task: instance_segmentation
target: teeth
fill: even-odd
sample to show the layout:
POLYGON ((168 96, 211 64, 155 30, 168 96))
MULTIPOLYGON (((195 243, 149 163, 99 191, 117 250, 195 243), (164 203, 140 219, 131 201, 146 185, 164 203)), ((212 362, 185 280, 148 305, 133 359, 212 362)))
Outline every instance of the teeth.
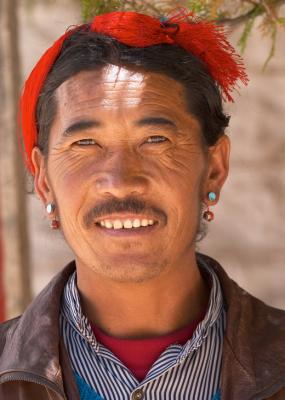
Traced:
POLYGON ((148 219, 141 219, 143 220, 137 219, 131 220, 129 219, 125 220, 121 220, 115 219, 117 220, 108 220, 100 221, 100 225, 103 227, 110 229, 119 229, 126 228, 124 229, 138 228, 142 226, 145 227, 149 225, 153 225, 154 221, 152 219, 146 220, 148 219))
POLYGON ((123 222, 124 228, 125 228, 129 229, 133 227, 131 220, 126 220, 123 222))
POLYGON ((134 228, 137 228, 141 226, 141 223, 139 219, 135 219, 132 224, 134 228))
POLYGON ((114 229, 122 229, 123 227, 123 225, 121 221, 119 220, 115 220, 113 224, 114 229))

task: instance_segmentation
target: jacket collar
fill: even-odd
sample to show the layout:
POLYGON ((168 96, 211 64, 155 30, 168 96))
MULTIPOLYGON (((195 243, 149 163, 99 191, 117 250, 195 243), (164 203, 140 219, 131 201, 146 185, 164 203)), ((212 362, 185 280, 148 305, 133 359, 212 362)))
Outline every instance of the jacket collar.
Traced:
MULTIPOLYGON (((285 312, 272 308, 247 293, 231 280, 219 264, 210 257, 197 253, 197 262, 206 263, 214 269, 218 276, 221 284, 227 311, 227 326, 224 341, 222 368, 222 398, 236 400, 259 399, 270 395, 276 392, 285 385, 285 353, 284 348, 285 326, 285 312)), ((25 371, 45 378, 55 384, 63 392, 62 374, 59 361, 59 315, 61 298, 64 287, 70 275, 75 270, 75 261, 69 264, 56 276, 52 280, 30 305, 22 316, 17 318, 2 325, 0 335, 0 351, 2 355, 0 359, 0 378, 6 371, 25 371)))
POLYGON ((196 258, 205 262, 215 270, 219 278, 223 292, 227 313, 227 326, 224 341, 222 368, 222 394, 227 399, 259 399, 268 397, 285 386, 285 347, 284 343, 285 331, 285 312, 269 306, 248 293, 236 284, 216 261, 209 257, 198 253, 196 258), (237 386, 236 382, 241 382, 237 386))
POLYGON ((71 261, 60 273, 56 275, 34 300, 25 311, 22 316, 2 324, 0 332, 0 381, 6 379, 5 375, 23 372, 35 377, 41 377, 50 382, 57 388, 60 393, 64 394, 61 370, 59 363, 59 315, 61 296, 64 286, 70 275, 75 268, 75 263, 71 261), (6 335, 6 339, 4 343, 1 341, 6 335))

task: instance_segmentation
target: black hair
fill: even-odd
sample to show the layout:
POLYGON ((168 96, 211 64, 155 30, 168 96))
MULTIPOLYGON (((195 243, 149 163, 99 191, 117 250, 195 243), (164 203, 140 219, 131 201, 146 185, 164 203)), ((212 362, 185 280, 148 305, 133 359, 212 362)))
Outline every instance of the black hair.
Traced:
POLYGON ((113 38, 89 31, 89 25, 84 25, 82 29, 74 33, 65 40, 60 53, 47 77, 40 94, 37 105, 36 114, 37 127, 39 132, 38 145, 45 155, 48 151, 48 141, 51 125, 56 114, 56 100, 54 94, 56 89, 67 79, 84 70, 100 69, 107 65, 116 65, 131 69, 164 74, 182 83, 190 113, 196 117, 200 124, 203 134, 202 142, 207 146, 213 146, 223 134, 229 123, 230 117, 223 112, 221 89, 211 76, 202 60, 178 46, 167 44, 161 44, 143 48, 132 47, 122 44, 113 38))

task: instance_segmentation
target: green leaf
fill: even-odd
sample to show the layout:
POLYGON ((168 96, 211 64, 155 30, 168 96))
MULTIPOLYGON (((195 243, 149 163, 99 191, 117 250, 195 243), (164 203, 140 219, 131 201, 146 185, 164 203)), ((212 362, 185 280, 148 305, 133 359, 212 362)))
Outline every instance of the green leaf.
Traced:
POLYGON ((240 49, 242 54, 243 54, 247 45, 250 34, 253 28, 256 17, 263 13, 264 9, 261 5, 257 5, 248 15, 248 19, 247 19, 244 24, 244 28, 241 36, 237 43, 240 49))
POLYGON ((276 45, 277 27, 275 24, 272 28, 271 37, 272 42, 271 43, 271 47, 270 52, 263 66, 262 71, 264 72, 268 65, 270 61, 273 57, 275 55, 276 45))
POLYGON ((242 34, 237 44, 239 46, 241 53, 242 54, 243 54, 247 45, 248 39, 252 30, 254 24, 255 18, 256 17, 252 17, 246 21, 242 34))
POLYGON ((210 13, 211 6, 211 2, 204 1, 190 0, 189 0, 186 5, 189 10, 194 12, 197 15, 201 17, 209 17, 210 13))
POLYGON ((283 17, 278 17, 276 21, 277 21, 278 24, 285 25, 285 18, 283 17))
POLYGON ((114 11, 119 9, 123 2, 118 0, 103 0, 105 1, 97 0, 81 0, 82 8, 82 18, 84 22, 86 22, 91 19, 96 15, 109 12, 114 11))

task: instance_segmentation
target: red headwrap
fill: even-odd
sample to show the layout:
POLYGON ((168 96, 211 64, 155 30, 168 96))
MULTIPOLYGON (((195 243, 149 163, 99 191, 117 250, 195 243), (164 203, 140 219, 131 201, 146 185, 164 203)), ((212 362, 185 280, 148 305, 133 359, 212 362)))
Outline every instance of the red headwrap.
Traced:
MULTIPOLYGON (((95 17, 89 28, 92 31, 112 37, 121 43, 134 47, 146 47, 164 43, 179 46, 201 59, 207 66, 209 73, 221 88, 227 100, 232 101, 231 93, 239 80, 246 84, 248 80, 242 61, 226 38, 223 27, 207 21, 196 20, 192 13, 181 12, 172 17, 162 21, 156 18, 134 12, 112 12, 95 17)), ((55 42, 44 54, 35 66, 26 82, 20 102, 21 118, 26 165, 33 175, 34 169, 31 160, 31 153, 33 148, 37 143, 36 109, 38 97, 50 70, 61 50, 64 40, 82 27, 82 25, 68 31, 55 42)))

